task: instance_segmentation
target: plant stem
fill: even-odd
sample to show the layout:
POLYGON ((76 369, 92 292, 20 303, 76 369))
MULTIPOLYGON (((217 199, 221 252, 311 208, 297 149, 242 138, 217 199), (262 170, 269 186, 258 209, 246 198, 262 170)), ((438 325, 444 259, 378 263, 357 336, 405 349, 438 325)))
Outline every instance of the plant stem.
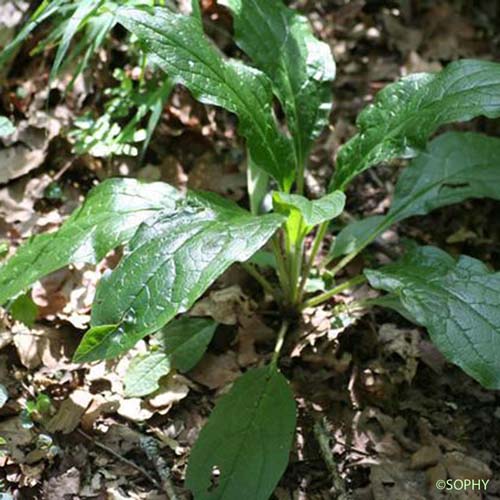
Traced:
POLYGON ((308 261, 303 272, 302 278, 298 290, 298 301, 300 302, 303 296, 304 288, 311 270, 314 264, 315 259, 320 249, 328 228, 328 222, 323 222, 319 227, 316 234, 308 261))
POLYGON ((286 266, 283 255, 282 248, 277 235, 275 235, 271 241, 273 252, 275 256, 277 264, 277 272, 280 283, 281 288, 284 294, 288 289, 288 277, 287 273, 286 266))
POLYGON ((300 237, 295 243, 291 257, 290 262, 290 304, 297 304, 298 302, 299 281, 301 276, 301 272, 303 259, 304 247, 304 237, 300 237))
POLYGON ((124 463, 133 468, 139 472, 147 478, 157 489, 161 491, 162 487, 158 481, 149 474, 149 472, 134 462, 126 458, 115 451, 111 448, 103 444, 86 433, 82 429, 77 429, 77 432, 90 441, 97 447, 105 451, 124 463))
POLYGON ((284 320, 279 331, 272 358, 271 362, 271 366, 276 367, 279 357, 282 348, 284 343, 284 339, 289 325, 288 321, 284 320))
POLYGON ((275 291, 270 283, 258 270, 253 264, 246 262, 242 262, 241 264, 245 271, 257 281, 265 291, 275 296, 275 291))
POLYGON ((330 290, 308 300, 303 303, 301 307, 303 309, 316 306, 328 300, 334 296, 338 294, 347 289, 362 283, 366 281, 365 275, 359 275, 354 278, 343 283, 330 290))
MULTIPOLYGON (((344 257, 335 265, 331 271, 333 276, 334 276, 342 269, 361 252, 364 248, 375 240, 379 234, 386 230, 386 229, 392 225, 392 221, 385 220, 374 229, 371 233, 366 236, 362 242, 358 244, 354 250, 344 257)), ((327 266, 332 259, 328 257, 322 262, 321 267, 327 266)))

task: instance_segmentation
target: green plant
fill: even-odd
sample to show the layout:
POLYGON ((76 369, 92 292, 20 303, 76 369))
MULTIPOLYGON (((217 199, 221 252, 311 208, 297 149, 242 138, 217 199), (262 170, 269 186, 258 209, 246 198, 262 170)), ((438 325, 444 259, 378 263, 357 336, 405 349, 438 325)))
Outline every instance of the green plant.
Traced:
POLYGON ((52 82, 63 67, 76 62, 77 64, 73 80, 86 68, 91 58, 105 42, 108 35, 118 21, 114 12, 124 5, 131 7, 137 7, 158 4, 153 0, 128 0, 124 2, 118 2, 110 0, 43 0, 17 35, 5 48, 0 56, 0 67, 6 65, 15 55, 19 47, 39 25, 49 21, 53 24, 53 28, 49 35, 37 45, 32 53, 38 53, 57 45, 57 50, 49 79, 52 82), (80 35, 78 42, 71 48, 71 44, 76 35, 80 35))
POLYGON ((76 154, 83 154, 87 153, 99 157, 109 157, 113 155, 125 155, 136 156, 139 152, 138 143, 143 143, 141 149, 144 154, 153 132, 160 118, 163 107, 172 89, 172 84, 168 79, 164 79, 160 83, 155 80, 141 80, 136 84, 122 69, 116 69, 113 75, 120 85, 105 90, 105 94, 111 98, 105 103, 104 114, 95 119, 91 112, 77 118, 74 123, 75 128, 67 135, 74 142, 73 149, 76 154), (149 112, 150 114, 146 129, 139 128, 141 121, 149 112), (119 125, 122 120, 127 120, 125 126, 119 125))
POLYGON ((36 399, 27 401, 25 407, 21 413, 21 420, 23 428, 31 428, 34 426, 34 422, 40 420, 44 417, 48 415, 52 406, 51 399, 45 394, 41 393, 36 396, 36 399))
POLYGON ((125 253, 119 265, 99 283, 93 308, 91 326, 75 353, 75 361, 88 362, 122 355, 140 339, 160 331, 160 340, 149 356, 135 360, 126 382, 130 394, 144 394, 156 388, 159 377, 174 368, 182 371, 193 367, 210 341, 215 324, 194 325, 192 319, 180 319, 163 329, 166 324, 187 310, 230 265, 239 261, 281 307, 283 319, 269 365, 247 371, 217 405, 191 453, 186 483, 197 499, 269 498, 286 466, 295 426, 295 405, 291 389, 277 366, 287 331, 302 309, 324 303, 343 291, 366 281, 388 294, 363 304, 389 306, 427 329, 442 354, 488 388, 500 389, 500 275, 473 258, 462 256, 458 261, 435 247, 412 247, 402 260, 338 283, 339 272, 386 228, 402 219, 470 198, 498 198, 500 140, 473 133, 448 132, 427 143, 428 138, 443 124, 481 116, 500 117, 500 64, 470 60, 456 61, 437 74, 415 74, 385 88, 358 118, 359 133, 339 150, 335 173, 328 195, 314 201, 304 197, 304 171, 311 146, 327 122, 331 106, 330 86, 336 69, 327 45, 315 39, 305 19, 276 0, 225 0, 233 15, 236 41, 259 69, 224 58, 206 38, 195 1, 192 16, 183 16, 165 8, 117 9, 116 19, 137 37, 149 59, 204 103, 220 106, 238 116, 240 133, 246 140, 249 161, 251 213, 214 194, 198 192, 183 194, 165 183, 141 183, 131 179, 109 179, 93 189, 84 204, 54 233, 34 237, 0 268, 0 305, 24 291, 37 279, 71 262, 96 263, 115 247, 125 244, 125 253), (322 265, 315 266, 331 221, 343 212, 346 187, 354 177, 379 162, 416 157, 400 176, 390 211, 384 216, 356 222, 341 230, 322 265), (269 242, 275 257, 277 280, 268 279, 249 258, 269 242), (310 295, 307 280, 313 272, 327 274, 331 289, 310 295), (276 188, 273 194, 274 212, 258 215, 258 207, 273 183, 276 188), (278 97, 286 118, 287 133, 273 114, 273 96, 278 97), (316 231, 311 250, 306 252, 305 237, 316 231))

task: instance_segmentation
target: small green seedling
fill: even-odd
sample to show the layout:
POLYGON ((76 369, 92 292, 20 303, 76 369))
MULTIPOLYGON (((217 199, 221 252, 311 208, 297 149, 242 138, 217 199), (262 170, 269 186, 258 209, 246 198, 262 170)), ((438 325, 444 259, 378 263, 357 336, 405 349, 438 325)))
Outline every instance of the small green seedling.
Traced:
POLYGON ((186 482, 196 499, 269 499, 287 465, 296 423, 296 410, 291 388, 279 369, 279 358, 287 331, 302 310, 329 301, 343 291, 367 281, 373 287, 388 293, 370 304, 391 307, 427 330, 440 352, 487 388, 500 389, 500 276, 472 257, 454 258, 436 247, 412 247, 401 260, 343 281, 336 281, 344 267, 390 226, 407 218, 471 198, 500 198, 500 139, 473 133, 448 132, 428 141, 441 125, 479 117, 500 117, 500 63, 474 60, 456 61, 437 74, 424 73, 408 76, 382 90, 357 121, 359 132, 338 151, 335 171, 327 196, 312 201, 304 196, 304 173, 311 147, 328 122, 331 109, 331 85, 336 69, 328 46, 315 38, 306 19, 277 0, 224 0, 234 19, 235 41, 254 65, 226 59, 205 36, 198 3, 193 1, 193 15, 185 16, 163 7, 116 8, 113 18, 137 38, 149 60, 162 69, 173 83, 183 85, 201 102, 224 108, 238 117, 240 135, 247 140, 250 212, 215 194, 189 191, 185 194, 165 183, 141 183, 132 179, 110 179, 99 184, 57 232, 34 237, 0 268, 0 305, 26 291, 34 281, 72 262, 98 263, 113 248, 126 245, 121 263, 100 281, 92 311, 91 327, 75 353, 75 362, 89 362, 120 356, 149 334, 164 338, 148 357, 135 360, 125 384, 130 394, 142 395, 156 389, 160 377, 174 369, 189 369, 198 360, 212 338, 214 325, 193 325, 173 318, 186 312, 229 266, 240 261, 280 306, 283 321, 268 365, 247 371, 220 400, 191 453, 186 482), (355 177, 372 166, 398 158, 414 158, 400 176, 388 214, 355 222, 341 230, 323 263, 316 265, 331 223, 344 209, 346 188, 355 177), (276 277, 267 277, 250 259, 265 246, 274 254, 276 277), (272 99, 278 98, 286 118, 286 127, 275 118, 272 99), (259 209, 272 188, 273 211, 261 214, 259 209), (333 284, 326 291, 308 281, 311 276, 333 284), (180 328, 165 328, 172 320, 186 323, 180 328), (305 248, 306 236, 315 235, 310 251, 305 248))

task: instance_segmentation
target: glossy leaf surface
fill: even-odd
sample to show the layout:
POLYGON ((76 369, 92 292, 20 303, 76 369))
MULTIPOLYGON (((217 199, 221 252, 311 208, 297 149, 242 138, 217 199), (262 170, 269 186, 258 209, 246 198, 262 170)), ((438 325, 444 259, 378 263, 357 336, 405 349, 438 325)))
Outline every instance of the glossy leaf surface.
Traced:
POLYGON ((403 170, 396 186, 391 207, 387 215, 370 217, 350 224, 339 233, 330 254, 330 258, 335 258, 359 248, 372 241, 376 235, 393 224, 412 216, 424 215, 438 208, 463 201, 470 198, 485 198, 500 199, 500 139, 473 133, 450 132, 439 136, 430 143, 427 150, 423 152, 403 170))
POLYGON ((500 117, 500 63, 476 60, 461 60, 451 63, 438 74, 424 73, 411 75, 393 84, 389 85, 377 94, 374 104, 365 109, 358 117, 357 122, 359 132, 340 149, 337 159, 336 170, 331 189, 344 189, 353 178, 373 165, 399 157, 411 157, 424 148, 428 138, 438 127, 447 123, 465 121, 481 115, 491 118, 500 117))
POLYGON ((300 165, 307 159, 307 155, 313 142, 327 124, 332 104, 331 83, 335 76, 335 65, 329 46, 315 38, 307 19, 294 10, 287 8, 281 0, 272 1, 252 0, 223 0, 233 13, 236 43, 272 81, 274 90, 284 109, 294 142, 297 161, 300 165))
POLYGON ((486 387, 492 389, 500 389, 500 365, 498 361, 500 357, 500 273, 491 272, 482 262, 467 256, 461 256, 458 261, 438 248, 432 247, 420 247, 408 253, 401 261, 376 270, 366 270, 365 273, 371 285, 396 295, 401 304, 418 323, 426 327, 433 341, 446 358, 460 367, 468 374, 486 387))
POLYGON ((113 357, 131 348, 139 339, 158 330, 176 315, 189 309, 210 285, 235 261, 245 261, 264 245, 284 220, 280 215, 273 214, 257 217, 250 214, 236 205, 213 194, 191 194, 184 204, 174 213, 160 214, 155 220, 144 223, 131 241, 124 257, 118 267, 101 281, 97 289, 92 315, 92 329, 86 334, 75 355, 76 361, 88 361, 113 357), (117 325, 107 331, 102 330, 102 325, 117 325))
POLYGON ((142 183, 132 179, 110 179, 100 184, 90 192, 82 206, 74 212, 58 231, 33 237, 24 244, 10 260, 0 267, 0 305, 19 293, 42 277, 71 263, 97 263, 111 250, 124 243, 131 237, 142 222, 162 211, 174 211, 181 194, 165 183, 142 183))
POLYGON ((204 103, 222 107, 238 116, 240 133, 246 138, 249 151, 257 165, 275 178, 285 191, 290 187, 294 177, 293 160, 293 148, 291 140, 280 131, 272 109, 272 90, 270 81, 264 74, 239 62, 224 59, 212 44, 206 38, 199 20, 195 17, 177 14, 168 9, 159 7, 153 10, 127 9, 120 9, 118 15, 120 23, 138 37, 150 59, 171 76, 174 81, 187 87, 196 99, 204 103))

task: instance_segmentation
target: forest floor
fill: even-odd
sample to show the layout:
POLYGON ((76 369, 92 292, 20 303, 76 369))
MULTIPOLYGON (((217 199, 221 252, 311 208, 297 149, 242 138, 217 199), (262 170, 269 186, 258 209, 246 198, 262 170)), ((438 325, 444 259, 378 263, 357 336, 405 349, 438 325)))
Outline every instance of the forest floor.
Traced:
MULTIPOLYGON (((277 325, 276 310, 266 302, 258 285, 236 264, 200 300, 194 313, 213 317, 220 325, 205 357, 191 373, 166 376, 158 392, 147 398, 124 398, 122 379, 132 356, 147 349, 144 340, 120 360, 83 365, 71 364, 71 355, 88 325, 93 294, 100 275, 118 261, 114 253, 97 266, 73 266, 54 273, 34 286, 32 295, 39 311, 33 328, 11 320, 0 312, 0 381, 10 397, 0 410, 0 431, 9 452, 0 458, 0 498, 33 499, 164 499, 155 467, 146 456, 144 436, 154 436, 180 498, 189 498, 182 484, 190 449, 216 401, 243 371, 268 359, 277 325), (27 403, 39 397, 39 407, 31 414, 32 426, 27 425, 27 403), (42 418, 45 404, 50 418, 42 418)), ((426 333, 394 313, 375 309, 360 315, 349 327, 331 315, 333 302, 306 313, 286 342, 281 367, 297 395, 299 423, 289 466, 274 494, 276 500, 312 500, 341 498, 385 500, 500 498, 500 393, 484 389, 441 357, 426 333), (437 479, 489 478, 488 491, 441 491, 434 487, 437 479)), ((66 97, 63 78, 47 96, 47 83, 52 57, 27 55, 35 43, 31 40, 19 54, 0 95, 0 107, 15 113, 23 132, 17 142, 0 148, 0 166, 8 160, 18 166, 6 179, 0 170, 0 238, 13 248, 30 235, 57 228, 95 182, 118 174, 169 182, 177 186, 212 190, 245 204, 244 148, 236 136, 235 120, 224 112, 195 103, 185 90, 177 89, 166 106, 143 163, 123 156, 106 161, 89 156, 74 156, 64 133, 73 117, 85 109, 99 110, 113 69, 124 61, 118 42, 92 69, 92 78, 82 78, 66 97)), ((436 71, 449 61, 465 57, 500 60, 500 3, 486 0, 426 1, 303 0, 293 3, 308 16, 319 36, 331 45, 337 64, 331 127, 323 134, 312 155, 306 190, 314 196, 323 192, 334 165, 335 150, 355 132, 355 116, 386 84, 415 71, 436 71)), ((439 246, 453 255, 468 254, 500 269, 500 203, 480 200, 449 207, 395 226, 346 269, 346 275, 356 275, 364 264, 385 262, 401 253, 405 238, 439 246)), ((347 211, 353 217, 385 213, 401 163, 365 172, 349 187, 347 211)), ((227 13, 212 1, 203 0, 204 16, 210 27, 229 28, 227 13)), ((478 119, 458 127, 499 135, 500 122, 478 119)), ((213 35, 229 55, 237 51, 217 28, 213 35)), ((10 22, 9 1, 0 5, 0 24, 10 22)), ((353 300, 348 293, 338 300, 353 300)))

